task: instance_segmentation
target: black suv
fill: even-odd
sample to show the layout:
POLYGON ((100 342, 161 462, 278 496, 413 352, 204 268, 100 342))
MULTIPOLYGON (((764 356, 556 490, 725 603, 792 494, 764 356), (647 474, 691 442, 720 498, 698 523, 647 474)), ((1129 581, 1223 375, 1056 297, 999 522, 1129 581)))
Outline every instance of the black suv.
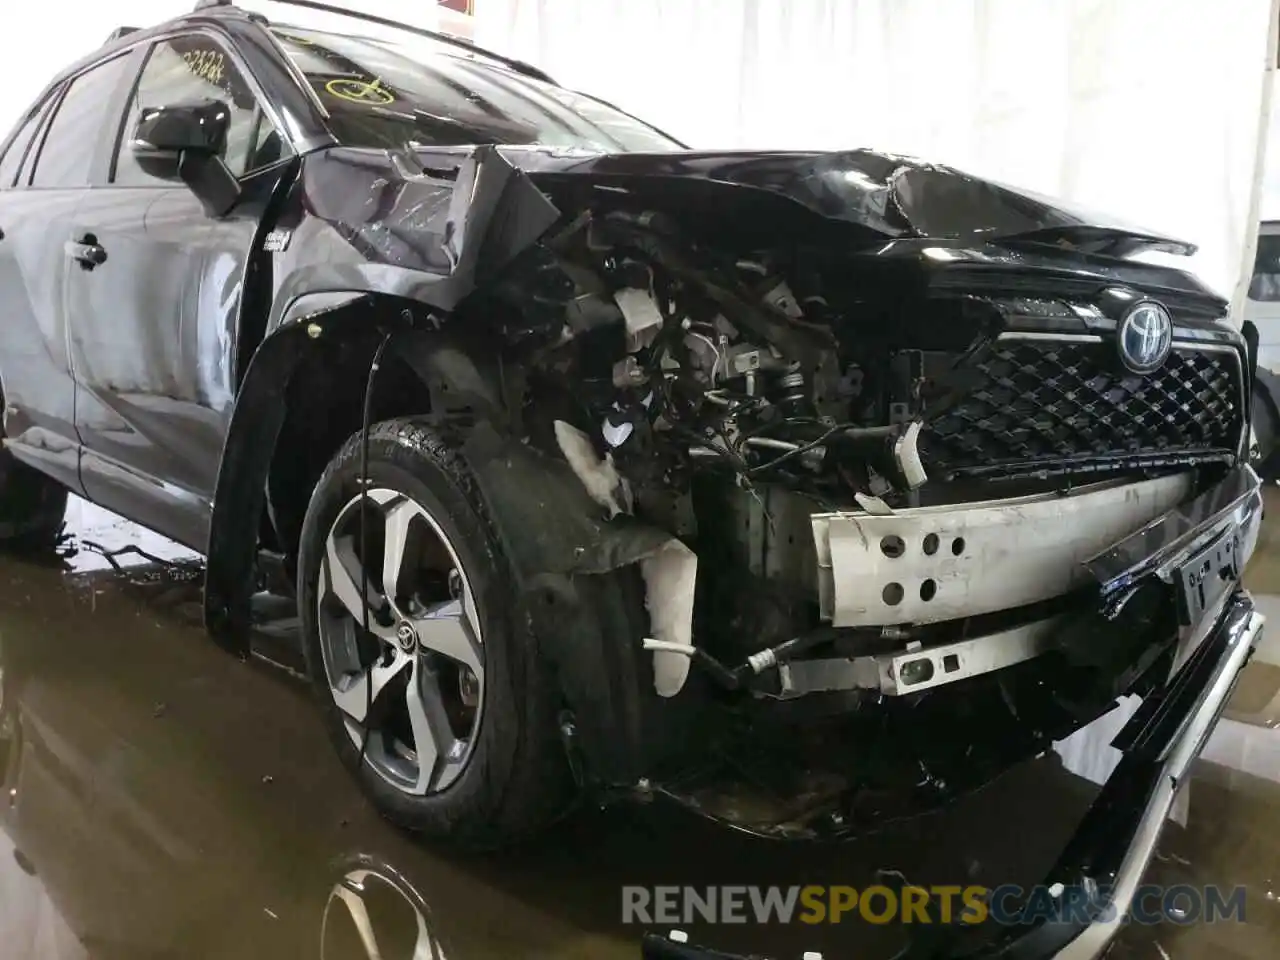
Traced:
POLYGON ((879 152, 695 152, 601 100, 563 89, 534 68, 423 31, 324 33, 207 1, 193 13, 149 30, 124 31, 55 79, 6 140, 0 158, 0 353, 6 450, 0 495, 6 536, 40 546, 57 536, 68 489, 206 554, 207 625, 220 641, 243 654, 253 623, 251 599, 278 569, 296 597, 306 658, 339 751, 387 816, 472 846, 502 843, 540 827, 579 797, 658 793, 765 836, 840 835, 969 790, 1136 693, 1149 704, 1132 744, 1167 743, 1257 625, 1237 580, 1256 538, 1261 499, 1245 457, 1254 350, 1226 321, 1226 304, 1185 272, 1133 260, 1138 251, 1190 252, 1191 246, 937 165, 879 152))

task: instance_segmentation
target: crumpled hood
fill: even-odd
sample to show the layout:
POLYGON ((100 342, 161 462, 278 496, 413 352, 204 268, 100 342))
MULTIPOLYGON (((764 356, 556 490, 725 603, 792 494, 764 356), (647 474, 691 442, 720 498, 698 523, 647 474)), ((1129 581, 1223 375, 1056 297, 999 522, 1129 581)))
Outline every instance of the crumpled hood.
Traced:
POLYGON ((383 150, 337 146, 308 156, 297 191, 306 215, 291 245, 308 266, 281 289, 279 302, 288 303, 294 291, 367 289, 410 297, 449 311, 561 220, 611 195, 634 208, 670 212, 695 227, 714 223, 720 238, 767 245, 817 241, 888 256, 932 240, 952 246, 951 267, 976 266, 1088 277, 1102 284, 1127 284, 1194 301, 1201 312, 1220 315, 1226 304, 1186 272, 1159 265, 1106 260, 1144 250, 1191 254, 1195 246, 946 167, 874 152, 677 152, 657 154, 595 154, 541 146, 486 145, 383 150), (991 241, 1038 241, 1039 250, 983 249, 991 241))
POLYGON ((1066 242, 1091 252, 1125 255, 1144 249, 1190 256, 1197 248, 1192 244, 1027 191, 915 159, 866 150, 839 152, 699 152, 587 155, 544 148, 503 146, 498 149, 510 162, 539 179, 583 178, 599 185, 621 189, 659 185, 664 181, 698 181, 764 191, 785 197, 828 219, 850 223, 892 239, 921 237, 975 242, 1019 238, 1066 242))

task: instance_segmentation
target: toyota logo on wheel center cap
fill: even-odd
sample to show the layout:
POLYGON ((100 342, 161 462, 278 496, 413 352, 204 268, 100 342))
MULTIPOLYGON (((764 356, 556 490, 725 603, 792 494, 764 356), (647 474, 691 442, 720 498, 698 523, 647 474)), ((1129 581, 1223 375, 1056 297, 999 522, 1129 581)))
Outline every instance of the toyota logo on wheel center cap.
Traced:
POLYGON ((404 652, 409 653, 413 651, 416 645, 416 631, 411 623, 407 621, 403 621, 397 626, 396 636, 398 644, 404 652))
POLYGON ((1164 363, 1171 349, 1173 332, 1172 318, 1164 307, 1153 301, 1144 301, 1135 305, 1126 313, 1119 327, 1117 341, 1121 361, 1130 371, 1140 374, 1147 374, 1155 371, 1164 363))

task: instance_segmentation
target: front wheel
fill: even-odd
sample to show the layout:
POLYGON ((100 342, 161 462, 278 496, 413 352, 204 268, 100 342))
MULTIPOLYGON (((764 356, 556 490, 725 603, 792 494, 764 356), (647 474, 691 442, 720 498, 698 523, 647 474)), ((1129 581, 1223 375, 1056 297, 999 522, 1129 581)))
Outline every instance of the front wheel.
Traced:
POLYGON ((509 605, 515 588, 500 542, 489 521, 471 473, 445 436, 420 419, 382 422, 371 429, 368 444, 368 487, 362 497, 360 435, 352 437, 327 468, 312 496, 302 532, 298 570, 298 599, 308 667, 337 750, 379 810, 397 824, 467 847, 499 847, 537 830, 564 807, 570 781, 555 722, 558 701, 530 632, 509 605))

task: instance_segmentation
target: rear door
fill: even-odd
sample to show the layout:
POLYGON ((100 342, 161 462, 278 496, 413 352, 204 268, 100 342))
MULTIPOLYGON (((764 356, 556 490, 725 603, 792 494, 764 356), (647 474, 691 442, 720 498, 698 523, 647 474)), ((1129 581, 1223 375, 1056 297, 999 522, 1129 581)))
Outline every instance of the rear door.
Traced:
POLYGON ((118 145, 102 186, 91 191, 74 215, 75 240, 101 253, 101 262, 72 272, 68 293, 72 361, 79 388, 76 423, 84 445, 81 472, 89 498, 200 551, 205 548, 219 461, 236 390, 236 342, 248 263, 261 244, 257 236, 264 210, 284 174, 287 148, 261 107, 244 68, 221 36, 196 31, 159 40, 146 51, 140 75, 116 121, 118 145), (184 182, 153 177, 136 162, 128 146, 141 109, 217 99, 228 105, 232 121, 223 162, 241 179, 242 198, 229 215, 215 220, 184 182))
POLYGON ((79 444, 75 424, 75 389, 68 352, 65 299, 68 264, 66 244, 70 238, 75 211, 87 189, 110 105, 127 74, 127 52, 92 67, 50 93, 25 119, 0 164, 0 299, 4 314, 0 327, 0 378, 4 393, 4 427, 7 445, 17 457, 49 473, 73 489, 80 490, 78 470, 79 444))

